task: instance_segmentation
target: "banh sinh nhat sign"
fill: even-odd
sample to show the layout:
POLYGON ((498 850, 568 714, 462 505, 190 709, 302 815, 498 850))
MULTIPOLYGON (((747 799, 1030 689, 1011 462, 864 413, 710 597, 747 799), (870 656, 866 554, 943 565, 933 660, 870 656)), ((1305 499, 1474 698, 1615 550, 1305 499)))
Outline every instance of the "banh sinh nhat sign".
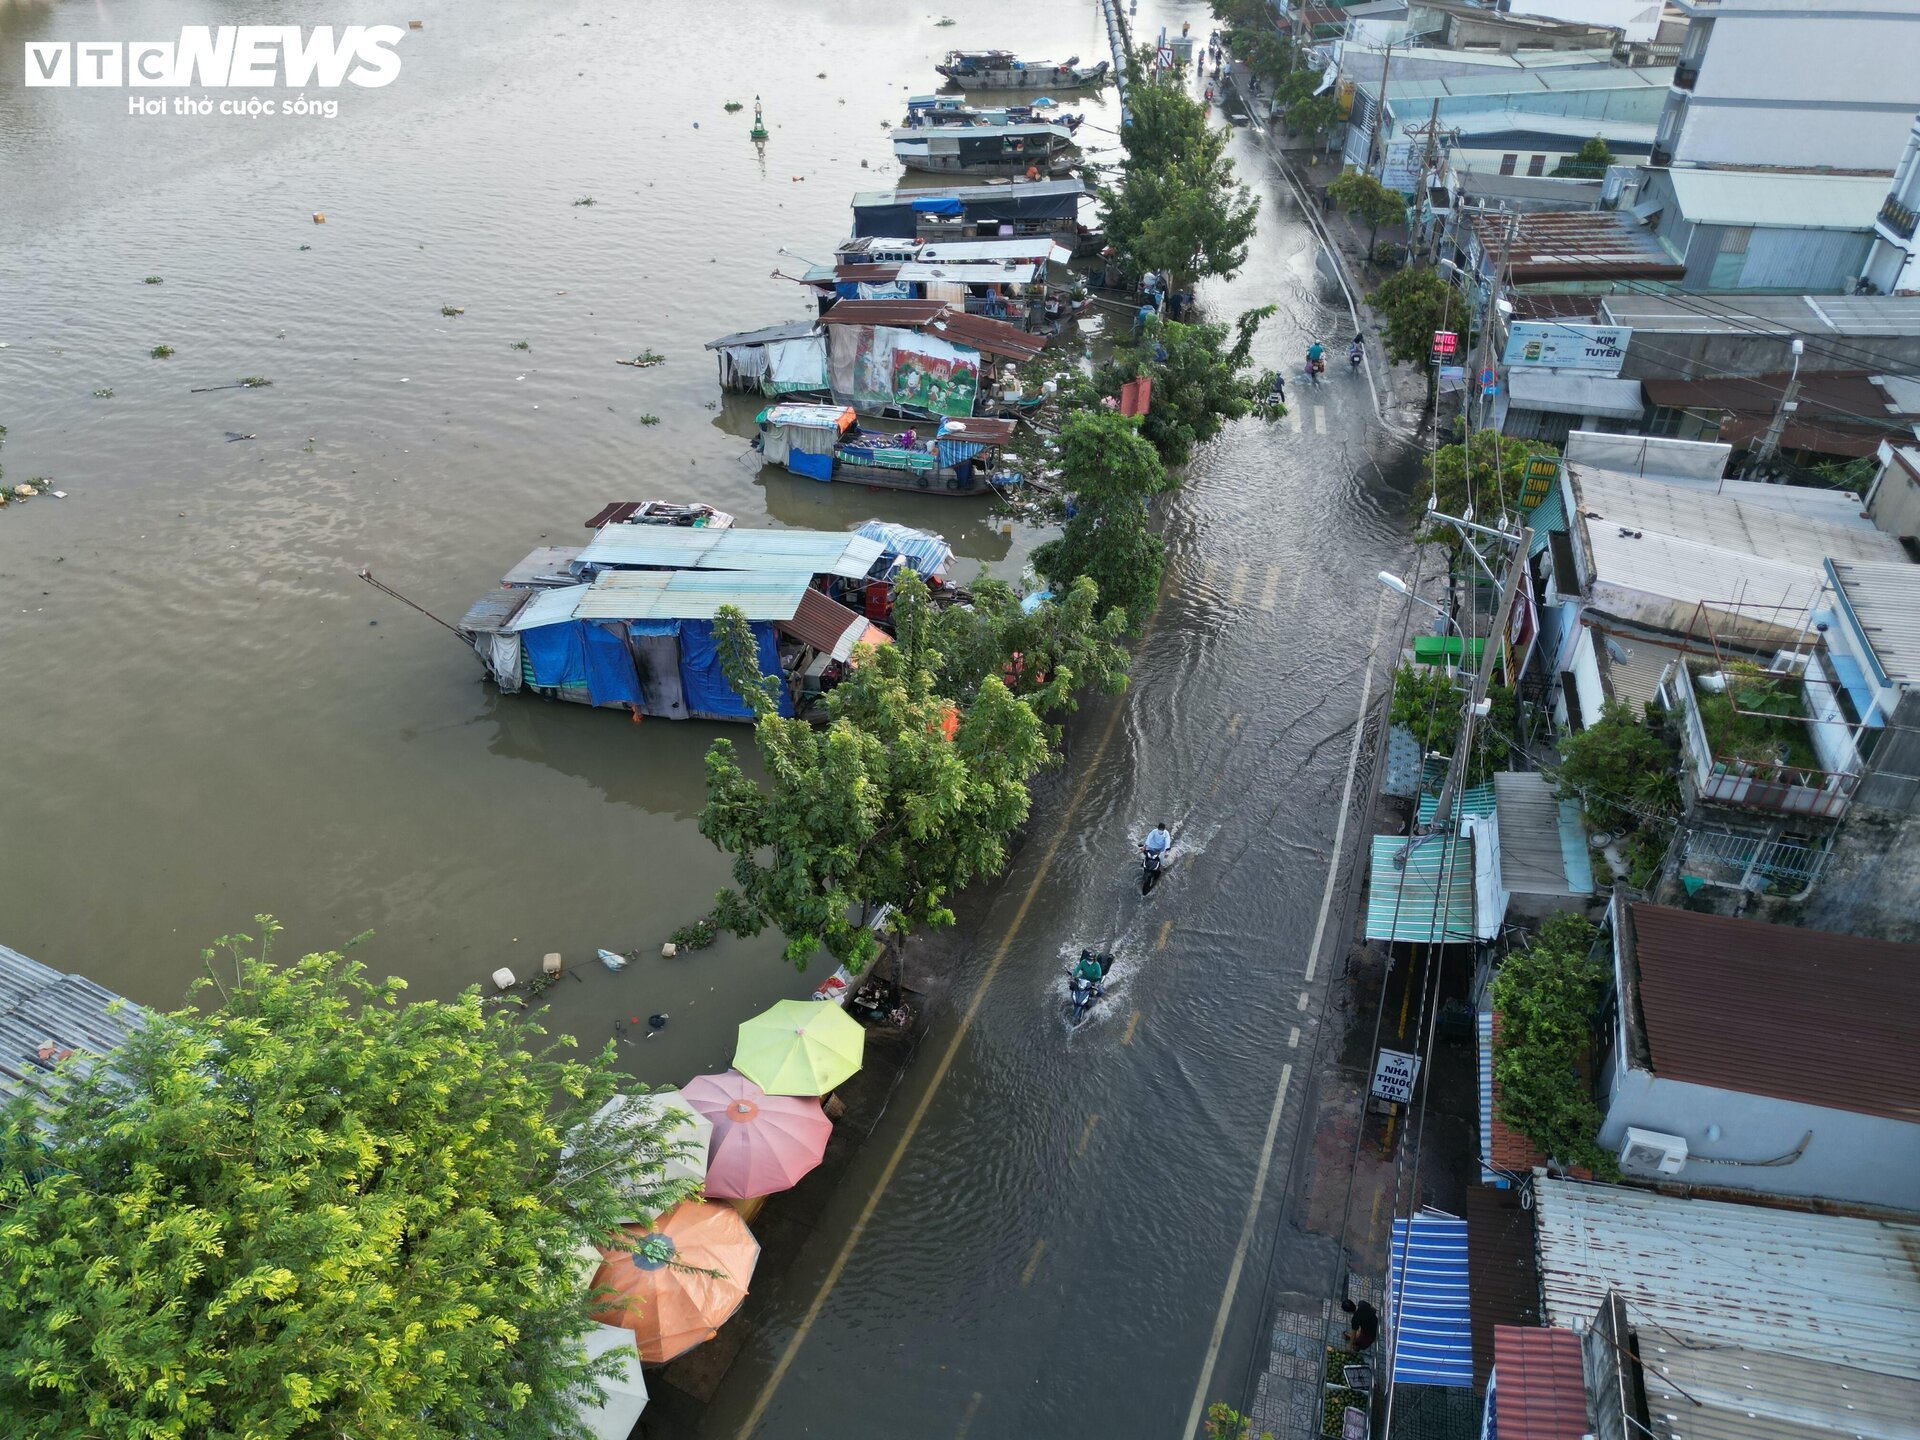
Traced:
POLYGON ((1524 510, 1532 510, 1544 501, 1557 481, 1559 474, 1559 457, 1555 455, 1533 455, 1528 458, 1523 475, 1519 498, 1520 507, 1524 510))
POLYGON ((1573 369, 1617 377, 1632 332, 1628 328, 1551 322, 1517 321, 1510 324, 1502 359, 1507 366, 1532 366, 1573 369))
POLYGON ((1373 1095, 1383 1100, 1399 1104, 1408 1104, 1419 1069, 1419 1060, 1415 1055, 1384 1049, 1378 1055, 1371 1088, 1373 1095))

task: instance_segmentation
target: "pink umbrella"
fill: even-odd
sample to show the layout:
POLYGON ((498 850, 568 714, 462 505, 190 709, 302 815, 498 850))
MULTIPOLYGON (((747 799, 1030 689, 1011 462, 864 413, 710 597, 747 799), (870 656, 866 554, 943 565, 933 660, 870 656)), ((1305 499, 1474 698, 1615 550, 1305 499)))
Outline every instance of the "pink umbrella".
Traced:
POLYGON ((682 1100, 713 1123, 713 1135, 705 1189, 707 1196, 744 1199, 786 1190, 821 1162, 832 1128, 817 1099, 766 1094, 759 1086, 734 1070, 696 1078, 682 1088, 682 1100))

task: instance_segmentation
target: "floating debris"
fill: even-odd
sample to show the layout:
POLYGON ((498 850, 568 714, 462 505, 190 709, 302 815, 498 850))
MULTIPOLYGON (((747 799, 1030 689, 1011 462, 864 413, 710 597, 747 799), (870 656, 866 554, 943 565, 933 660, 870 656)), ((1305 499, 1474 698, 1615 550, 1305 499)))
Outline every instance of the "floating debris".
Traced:
POLYGON ((164 284, 163 277, 156 275, 150 275, 145 277, 143 283, 150 286, 164 284))
POLYGON ((313 223, 317 225, 326 223, 326 217, 324 212, 313 212, 312 219, 313 223))
POLYGON ((625 968, 629 962, 625 956, 605 949, 596 949, 596 955, 604 966, 611 972, 617 973, 625 968))
POLYGON ((638 423, 649 427, 658 425, 660 422, 660 417, 650 413, 640 415, 638 423))
POLYGON ((249 433, 225 432, 226 443, 232 443, 257 439, 257 433, 249 433))
POLYGON ((577 199, 572 203, 576 207, 589 207, 595 205, 596 201, 592 196, 577 199))
POLYGON ((314 247, 310 244, 303 244, 298 247, 300 251, 304 252, 307 251, 311 251, 314 247))
POLYGON ((647 348, 632 359, 619 359, 615 363, 636 368, 650 368, 665 362, 666 356, 647 348))
POLYGON ((528 340, 523 339, 515 342, 511 342, 510 348, 519 351, 531 351, 531 346, 528 340))
POLYGON ((152 348, 149 353, 151 358, 160 359, 169 359, 175 354, 174 348, 165 344, 160 344, 152 348))
POLYGON ((270 387, 273 383, 270 378, 255 376, 253 377, 244 377, 230 384, 192 388, 189 393, 207 393, 236 388, 259 388, 270 387))
POLYGON ((744 107, 741 102, 729 101, 723 107, 725 112, 731 114, 740 112, 744 107))
POLYGON ((453 317, 465 314, 465 307, 461 306, 443 305, 440 313, 445 317, 453 317))
POLYGON ((114 390, 110 387, 96 388, 92 393, 95 398, 113 398, 114 394, 114 390))

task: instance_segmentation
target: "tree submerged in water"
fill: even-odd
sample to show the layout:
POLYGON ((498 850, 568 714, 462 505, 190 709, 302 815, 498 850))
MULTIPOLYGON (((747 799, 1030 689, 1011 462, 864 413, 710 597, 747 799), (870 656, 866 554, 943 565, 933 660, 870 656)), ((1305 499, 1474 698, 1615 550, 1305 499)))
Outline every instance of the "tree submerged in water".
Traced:
POLYGON ((78 1057, 37 1078, 0 1112, 0 1268, 0 1404, 9 1436, 41 1440, 103 1434, 320 1440, 340 1435, 572 1437, 575 1405, 606 1366, 588 1361, 579 1341, 589 1327, 577 1257, 581 1245, 608 1243, 634 1204, 672 1204, 691 1184, 661 1180, 672 1116, 629 1105, 597 1114, 619 1091, 612 1050, 576 1059, 521 1009, 484 1004, 475 990, 451 1002, 404 1003, 400 980, 375 981, 338 953, 312 955, 282 969, 239 935, 208 954, 210 1008, 146 1016, 124 1048, 96 1064, 78 1057))

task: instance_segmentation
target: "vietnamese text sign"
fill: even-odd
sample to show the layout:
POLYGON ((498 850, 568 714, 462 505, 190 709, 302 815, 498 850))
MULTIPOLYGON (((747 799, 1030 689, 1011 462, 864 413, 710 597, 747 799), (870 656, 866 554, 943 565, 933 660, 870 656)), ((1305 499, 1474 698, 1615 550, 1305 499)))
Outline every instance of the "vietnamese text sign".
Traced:
POLYGON ((1372 1093, 1383 1100, 1404 1104, 1409 1102, 1413 1086, 1419 1070, 1419 1061, 1415 1055, 1383 1049, 1378 1056, 1372 1083, 1372 1093))
POLYGON ((1617 377, 1631 333, 1629 328, 1527 321, 1515 321, 1510 326, 1502 358, 1506 365, 1540 366, 1581 370, 1617 377))

